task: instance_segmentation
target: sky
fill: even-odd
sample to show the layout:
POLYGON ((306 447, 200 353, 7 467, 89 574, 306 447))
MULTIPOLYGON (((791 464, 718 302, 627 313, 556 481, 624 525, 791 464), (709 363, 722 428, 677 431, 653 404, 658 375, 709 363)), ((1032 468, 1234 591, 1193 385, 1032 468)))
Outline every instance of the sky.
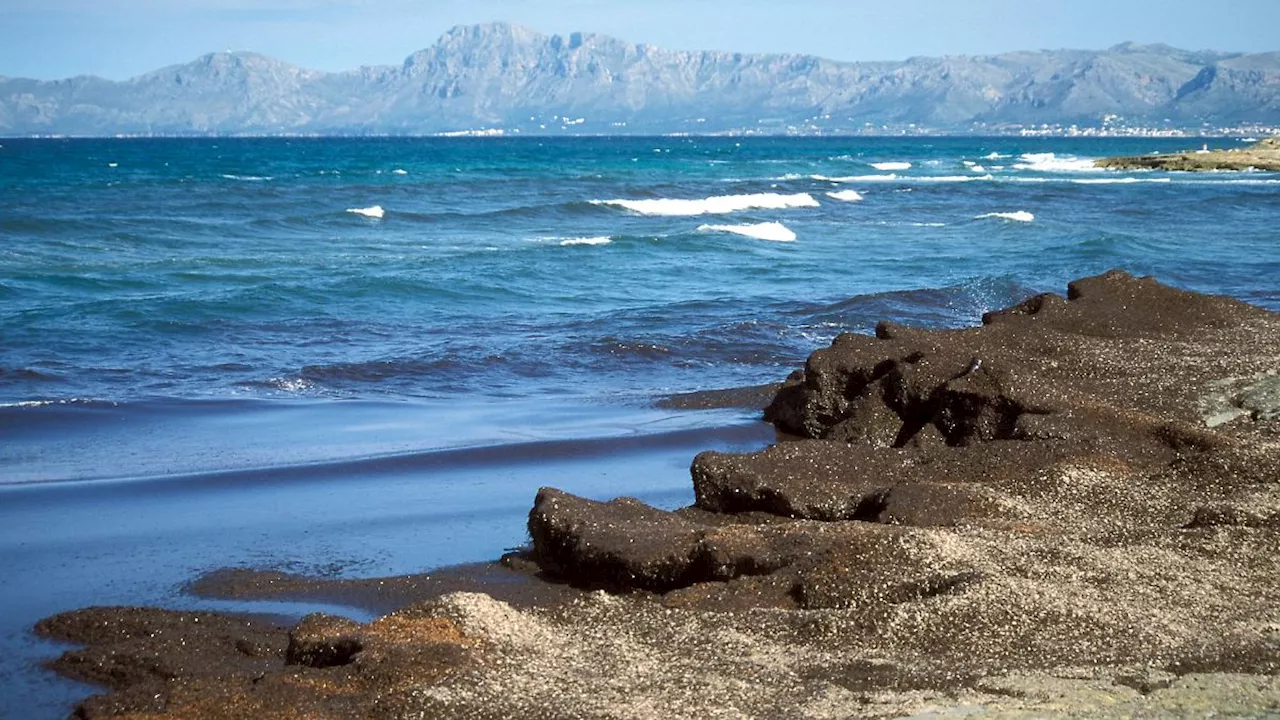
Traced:
POLYGON ((400 64, 407 55, 431 45, 451 26, 501 20, 522 24, 550 35, 586 30, 673 49, 808 53, 839 60, 900 60, 914 55, 991 54, 1014 50, 1075 48, 1100 49, 1125 41, 1161 42, 1183 48, 1251 52, 1280 51, 1280 0, 849 0, 0 0, 0 76, 52 79, 88 74, 119 80, 222 50, 251 50, 312 69, 335 71, 366 65, 400 64))

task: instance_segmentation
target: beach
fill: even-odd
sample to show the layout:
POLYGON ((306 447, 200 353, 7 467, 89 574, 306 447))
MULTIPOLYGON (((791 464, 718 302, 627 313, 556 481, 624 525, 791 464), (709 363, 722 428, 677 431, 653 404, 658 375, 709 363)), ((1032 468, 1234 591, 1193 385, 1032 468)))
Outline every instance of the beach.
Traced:
POLYGON ((500 566, 477 565, 425 576, 350 581, 251 571, 215 571, 189 588, 197 597, 345 602, 386 613, 363 621, 337 612, 313 612, 287 630, 264 620, 130 607, 77 610, 40 621, 39 634, 88 646, 65 653, 53 666, 71 677, 107 684, 117 692, 81 704, 81 716, 307 717, 993 717, 1266 714, 1280 702, 1274 593, 1279 586, 1277 511, 1280 315, 1226 298, 1195 295, 1114 270, 985 316, 981 328, 933 332, 880 323, 874 336, 841 335, 778 392, 765 415, 784 434, 764 451, 704 451, 691 464, 695 503, 670 511, 631 497, 599 501, 544 486, 527 518, 531 545, 506 554, 500 566))

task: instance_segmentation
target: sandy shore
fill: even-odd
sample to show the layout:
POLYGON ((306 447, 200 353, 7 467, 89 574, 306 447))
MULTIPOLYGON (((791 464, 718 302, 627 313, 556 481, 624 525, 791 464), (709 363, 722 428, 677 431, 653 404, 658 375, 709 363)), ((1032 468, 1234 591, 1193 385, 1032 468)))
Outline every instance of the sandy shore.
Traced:
POLYGON ((43 636, 77 644, 52 665, 61 673, 112 689, 80 705, 81 717, 823 718, 1267 715, 1280 704, 1280 443, 1280 316, 1230 299, 1195 295, 1114 271, 986 316, 982 328, 931 333, 882 322, 874 335, 842 335, 779 388, 765 412, 785 439, 759 453, 700 453, 691 466, 695 505, 671 512, 629 498, 603 502, 544 487, 527 519, 532 545, 502 562, 433 576, 340 582, 253 571, 215 572, 194 583, 193 592, 216 597, 298 598, 361 605, 381 614, 366 622, 313 614, 293 627, 213 614, 133 608, 94 608, 47 617, 36 628, 43 636))
POLYGON ((1270 171, 1280 171, 1280 138, 1268 138, 1245 148, 1225 150, 1205 150, 1166 154, 1104 158, 1095 163, 1098 168, 1125 170, 1145 169, 1175 171, 1209 171, 1220 170, 1243 171, 1251 170, 1270 171))

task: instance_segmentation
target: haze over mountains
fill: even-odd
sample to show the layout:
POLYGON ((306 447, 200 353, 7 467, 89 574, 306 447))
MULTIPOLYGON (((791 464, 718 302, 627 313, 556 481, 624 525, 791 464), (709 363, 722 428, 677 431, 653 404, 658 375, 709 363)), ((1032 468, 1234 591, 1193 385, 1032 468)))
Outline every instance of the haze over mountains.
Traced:
POLYGON ((118 83, 88 75, 54 82, 0 77, 0 134, 424 134, 498 128, 508 133, 847 132, 912 124, 937 131, 980 132, 1016 125, 1051 124, 1097 126, 1105 115, 1122 116, 1127 123, 1190 128, 1255 123, 1280 126, 1280 52, 1245 54, 1125 44, 1101 51, 1066 50, 910 59, 899 62, 839 62, 806 55, 758 55, 704 51, 673 51, 592 34, 549 36, 518 26, 495 23, 453 28, 431 47, 413 54, 400 66, 366 67, 338 74, 312 71, 253 53, 215 53, 118 83))

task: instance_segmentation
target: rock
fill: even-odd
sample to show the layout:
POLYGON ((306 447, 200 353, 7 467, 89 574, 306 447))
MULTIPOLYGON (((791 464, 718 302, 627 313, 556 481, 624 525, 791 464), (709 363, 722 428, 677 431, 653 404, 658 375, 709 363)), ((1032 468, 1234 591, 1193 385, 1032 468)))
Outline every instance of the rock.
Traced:
POLYGON ((349 664, 364 647, 360 637, 360 625, 352 620, 320 613, 316 613, 307 616, 289 632, 289 643, 284 657, 287 664, 324 668, 349 664))
POLYGON ((528 523, 535 559, 544 570, 573 582, 622 588, 661 590, 688 585, 695 552, 707 528, 665 511, 658 510, 633 499, 624 498, 602 503, 580 498, 552 488, 543 488, 538 492, 528 523))
POLYGON ((1280 170, 1280 138, 1274 137, 1262 140, 1248 148, 1208 151, 1194 151, 1170 154, 1116 157, 1105 158, 1095 162, 1096 166, 1100 168, 1126 170, 1143 169, 1174 171, 1256 170, 1271 171, 1280 170))

